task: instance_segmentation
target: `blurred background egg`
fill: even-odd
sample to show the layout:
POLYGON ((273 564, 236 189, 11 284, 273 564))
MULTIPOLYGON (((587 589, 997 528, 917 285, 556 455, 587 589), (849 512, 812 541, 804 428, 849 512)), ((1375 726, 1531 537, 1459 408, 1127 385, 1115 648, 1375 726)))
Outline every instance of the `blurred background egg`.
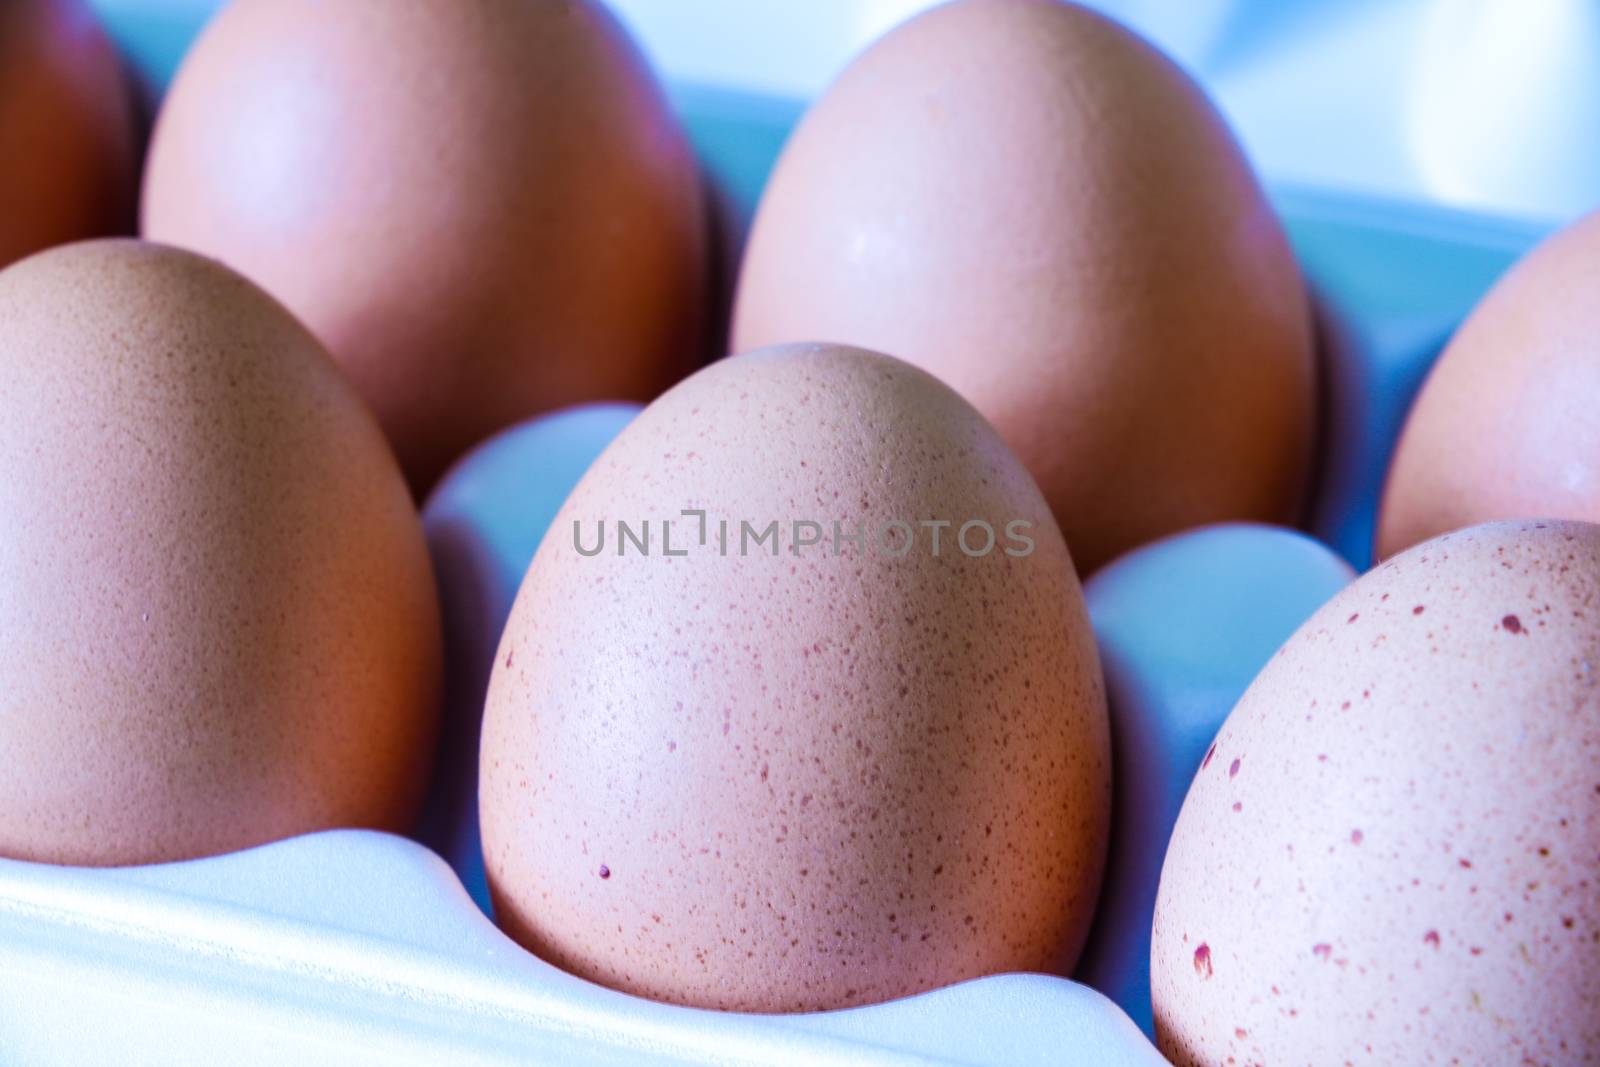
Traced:
POLYGON ((1037 487, 985 420, 939 381, 899 360, 840 346, 786 346, 712 365, 647 408, 593 465, 559 514, 522 585, 495 662, 485 713, 480 790, 484 852, 497 921, 528 949, 575 974, 631 993, 696 1006, 789 1013, 877 1002, 999 971, 1069 972, 1087 933, 1103 864, 1110 800, 1108 732, 1100 668, 1072 561, 1037 487), (618 539, 617 522, 651 525, 649 555, 618 539), (747 540, 744 523, 758 533, 774 523, 771 545, 747 540), (611 541, 589 556, 599 521, 611 541))
POLYGON ((640 409, 635 404, 587 405, 536 418, 504 431, 475 448, 454 465, 431 494, 422 517, 437 580, 444 635, 444 705, 437 769, 417 837, 449 861, 478 905, 487 913, 489 903, 479 840, 477 790, 480 724, 495 652, 517 592, 549 524, 585 471, 640 409))
POLYGON ((312 336, 264 292, 220 265, 185 252, 124 240, 77 244, 30 257, 0 275, 0 582, 0 856, 99 866, 199 857, 337 825, 409 830, 425 788, 436 722, 441 644, 435 594, 420 524, 392 454, 368 412, 312 336))
POLYGON ((1600 735, 1595 668, 1600 662, 1600 526, 1552 521, 1488 524, 1442 536, 1397 555, 1336 596, 1298 631, 1253 682, 1207 753, 1183 806, 1162 873, 1153 934, 1152 989, 1158 1043, 1174 1063, 1590 1063, 1600 1054, 1600 735))
POLYGON ((1432 370, 1405 423, 1384 490, 1379 515, 1377 553, 1380 559, 1448 530, 1492 520, 1550 516, 1600 522, 1600 419, 1595 418, 1600 376, 1600 212, 1557 232, 1529 253, 1498 282, 1459 329, 1432 370))
POLYGON ((1148 1033, 1153 1033, 1150 1000, 1150 930, 1163 858, 1187 788, 1222 722, 1261 667, 1306 618, 1355 577, 1351 567, 1324 545, 1294 530, 1255 524, 1223 524, 1171 536, 1126 554, 1097 572, 1083 588, 1104 668, 1112 724, 1114 801, 1111 843, 1101 901, 1076 977, 1110 996, 1148 1033))
POLYGON ((115 49, 83 0, 5 0, 0 5, 0 267, 59 243, 134 232, 141 140, 138 110, 132 85, 115 49))
POLYGON ((1223 120, 1196 84, 1152 47, 1105 17, 1055 0, 960 0, 911 19, 858 57, 810 110, 784 151, 757 211, 740 277, 731 340, 736 351, 785 341, 854 343, 905 358, 948 382, 992 422, 1038 481, 1084 573, 1140 543, 1205 522, 1233 519, 1292 520, 1301 506, 1313 434, 1313 353, 1306 295, 1285 235, 1223 120))
POLYGON ((276 295, 321 338, 376 412, 419 499, 453 459, 483 438, 530 415, 593 399, 649 399, 695 365, 705 310, 707 224, 698 170, 688 143, 641 55, 605 8, 588 0, 340 0, 236 0, 217 16, 185 59, 160 114, 144 179, 143 233, 220 258, 276 295))

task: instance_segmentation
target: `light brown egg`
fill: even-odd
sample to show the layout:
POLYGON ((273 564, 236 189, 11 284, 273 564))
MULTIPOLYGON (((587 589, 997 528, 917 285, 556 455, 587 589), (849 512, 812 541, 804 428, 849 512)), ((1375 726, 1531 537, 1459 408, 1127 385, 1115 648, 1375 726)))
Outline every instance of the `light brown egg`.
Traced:
POLYGON ((1109 815, 1108 717, 1093 637, 1069 554, 1033 481, 980 415, 936 379, 896 359, 836 346, 790 346, 713 364, 648 407, 590 469, 552 526, 520 590, 491 678, 482 745, 480 801, 485 856, 497 921, 527 948, 580 976, 647 997, 730 1010, 803 1011, 880 1001, 996 971, 1069 971, 1085 939, 1102 867, 1109 815), (650 525, 651 555, 619 539, 618 522, 650 525), (607 524, 603 551, 592 551, 601 520, 607 524), (753 542, 775 520, 775 541, 753 542))
POLYGON ((1313 427, 1313 363, 1306 296, 1283 232, 1224 123, 1197 85, 1153 48, 1101 15, 1053 0, 959 0, 905 23, 857 59, 809 112, 786 148, 760 204, 740 277, 733 332, 735 350, 804 339, 857 344, 903 357, 950 383, 988 418, 1037 479, 1084 573, 1129 547, 1188 527, 1227 519, 1289 520, 1301 499, 1313 427))
POLYGON ((535 413, 593 399, 649 399, 694 366, 704 301, 706 225, 698 172, 690 147, 638 51, 603 6, 588 0, 339 0, 236 0, 212 23, 183 64, 158 120, 145 181, 144 234, 214 256, 262 284, 313 329, 372 405, 419 497, 456 456, 495 431, 535 413))
POLYGON ((1434 539, 1393 558, 1335 597, 1298 631, 1255 680, 1221 730, 1187 797, 1162 870, 1152 949, 1152 992, 1160 1047, 1178 1065, 1266 1063, 1591 1063, 1600 1058, 1600 603, 1600 526, 1551 521, 1483 525, 1434 539))
POLYGON ((138 119, 130 84, 117 53, 83 0, 3 0, 0 4, 0 268, 24 256, 58 244, 92 237, 133 232, 138 184, 138 119))
POLYGON ((1597 212, 1561 231, 1537 247, 1500 280, 1460 328, 1432 370, 1409 415, 1390 469, 1379 514, 1377 553, 1381 559, 1448 530, 1490 520, 1548 516, 1600 522, 1600 419, 1595 416, 1600 394, 1600 218, 1597 212))
POLYGON ((440 642, 435 595, 420 525, 393 456, 371 417, 314 338, 259 289, 210 260, 130 240, 71 245, 32 257, 0 273, 0 695, 0 856, 98 866, 165 861, 217 853, 333 826, 407 829, 424 788, 437 712, 440 642))

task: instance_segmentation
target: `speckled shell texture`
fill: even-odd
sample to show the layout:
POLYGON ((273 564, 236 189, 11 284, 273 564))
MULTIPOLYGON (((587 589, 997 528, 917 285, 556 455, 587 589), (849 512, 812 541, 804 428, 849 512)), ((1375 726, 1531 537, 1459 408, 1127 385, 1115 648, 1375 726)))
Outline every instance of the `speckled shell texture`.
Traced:
POLYGON ((131 87, 115 50, 82 0, 0 0, 0 268, 32 253, 62 243, 98 236, 132 233, 135 221, 139 152, 138 121, 131 87))
POLYGON ((1600 522, 1600 419, 1594 417, 1600 384, 1600 213, 1595 213, 1550 237, 1508 272, 1461 327, 1433 369, 1409 416, 1393 461, 1380 512, 1377 552, 1382 558, 1448 530, 1491 520, 1544 516, 1600 522))
POLYGON ((213 255, 255 280, 283 301, 323 340, 379 416, 419 497, 454 458, 495 431, 533 414, 587 400, 650 399, 690 370, 698 358, 706 279, 706 225, 702 191, 692 150, 640 54, 602 5, 582 0, 235 0, 216 18, 184 62, 158 120, 145 181, 144 234, 213 255))
POLYGON ((1164 865, 1154 926, 1152 990, 1159 1043, 1176 1064, 1572 1064, 1600 1062, 1600 610, 1600 526, 1552 521, 1482 525, 1426 542, 1384 564, 1335 597, 1290 640, 1258 677, 1222 728, 1187 798, 1164 865))
POLYGON ((674 389, 632 422, 575 490, 534 560, 501 645, 487 701, 480 796, 485 855, 498 922, 529 949, 577 974, 626 991, 691 1005, 757 1011, 802 1011, 881 1001, 995 971, 1068 971, 1085 940, 1102 867, 1109 815, 1108 725, 1102 681, 1082 595, 1066 548, 1034 483, 977 412, 928 374, 882 355, 833 346, 791 346, 722 361, 674 389), (1032 522, 1033 554, 965 556, 946 529, 938 557, 926 536, 900 559, 842 541, 834 555, 831 525, 936 519, 1032 522), (708 511, 708 546, 698 546, 697 520, 679 520, 671 535, 687 556, 628 555, 579 556, 573 544, 574 520, 591 549, 596 520, 675 517, 686 507, 708 511), (753 523, 814 517, 829 529, 823 549, 719 551, 719 517, 753 523))
POLYGON ((904 358, 946 380, 992 422, 1038 481, 1084 573, 1128 548, 1192 526, 1229 519, 1290 520, 1300 503, 1312 440, 1314 369, 1306 297, 1284 234, 1219 114, 1187 75, 1142 41, 1097 13, 1051 0, 960 0, 904 23, 854 62, 810 111, 786 148, 759 206, 740 278, 733 330, 735 351, 794 340, 858 344, 904 358))
POLYGON ((335 826, 407 829, 425 783, 437 707, 440 643, 435 595, 420 525, 393 457, 371 417, 313 337, 259 289, 212 261, 130 240, 72 245, 30 258, 0 274, 0 726, 0 856, 77 864, 132 864, 190 858, 335 826))

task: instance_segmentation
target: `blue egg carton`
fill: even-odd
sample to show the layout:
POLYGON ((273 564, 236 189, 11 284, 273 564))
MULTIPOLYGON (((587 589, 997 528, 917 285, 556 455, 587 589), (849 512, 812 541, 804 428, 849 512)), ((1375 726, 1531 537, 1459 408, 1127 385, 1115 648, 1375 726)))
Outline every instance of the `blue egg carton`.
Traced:
MULTIPOLYGON (((1096 573, 1085 586, 1113 707, 1116 771, 1115 837, 1097 923, 1076 980, 1037 974, 994 975, 873 1007, 774 1017, 681 1008, 625 995, 566 974, 514 945, 490 922, 476 827, 477 724, 490 658, 522 573, 566 493, 637 409, 617 404, 566 411, 508 431, 464 460, 429 502, 424 518, 442 589, 452 671, 438 777, 416 840, 358 829, 316 833, 220 857, 143 868, 81 869, 0 860, 0 1060, 9 1063, 751 1063, 1144 1065, 1163 1062, 1150 1041, 1149 922, 1167 836, 1204 749, 1254 674, 1304 619, 1368 563, 1381 477, 1408 404, 1445 339, 1498 275, 1542 234, 1537 226, 1324 191, 1278 187, 1272 192, 1316 299, 1324 381, 1318 473, 1300 531, 1245 523, 1195 530, 1137 550, 1096 573)), ((802 105, 724 88, 674 84, 671 92, 716 189, 731 259, 765 179, 802 105)), ((123 45, 159 87, 215 0, 169 0, 154 16, 139 0, 98 0, 123 45)))

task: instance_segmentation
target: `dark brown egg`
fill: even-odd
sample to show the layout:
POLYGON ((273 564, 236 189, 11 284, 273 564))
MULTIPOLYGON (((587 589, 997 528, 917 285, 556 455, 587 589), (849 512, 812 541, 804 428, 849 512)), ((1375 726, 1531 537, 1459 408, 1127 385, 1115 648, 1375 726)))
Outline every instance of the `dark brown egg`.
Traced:
POLYGON ((83 0, 3 0, 0 4, 0 268, 31 253, 68 241, 133 232, 138 179, 138 124, 133 93, 118 55, 83 0))

